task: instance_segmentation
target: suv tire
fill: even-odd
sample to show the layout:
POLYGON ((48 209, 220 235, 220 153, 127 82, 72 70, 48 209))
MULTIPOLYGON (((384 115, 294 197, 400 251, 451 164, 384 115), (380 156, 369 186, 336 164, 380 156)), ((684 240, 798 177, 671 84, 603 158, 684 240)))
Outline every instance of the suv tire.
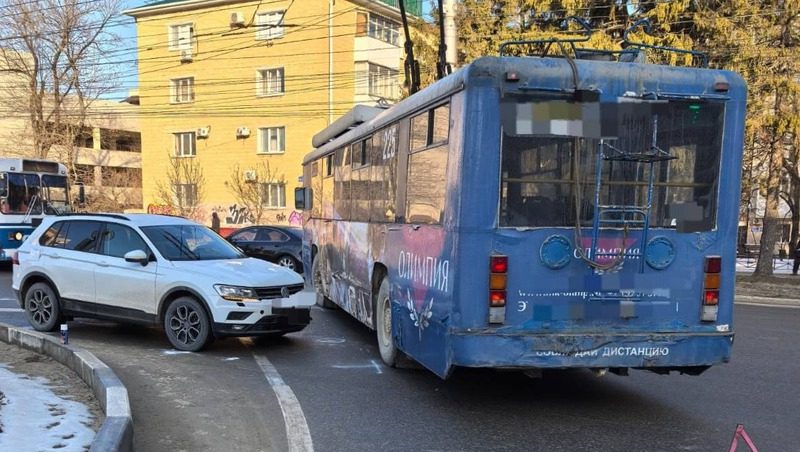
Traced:
POLYGON ((168 306, 164 316, 163 324, 166 335, 172 346, 177 350, 195 352, 199 351, 209 344, 213 338, 209 318, 203 306, 194 298, 186 296, 174 299, 168 306))
POLYGON ((49 284, 44 282, 37 282, 28 288, 25 293, 24 304, 25 312, 30 324, 38 331, 47 332, 55 331, 61 322, 61 314, 60 301, 55 292, 49 284))

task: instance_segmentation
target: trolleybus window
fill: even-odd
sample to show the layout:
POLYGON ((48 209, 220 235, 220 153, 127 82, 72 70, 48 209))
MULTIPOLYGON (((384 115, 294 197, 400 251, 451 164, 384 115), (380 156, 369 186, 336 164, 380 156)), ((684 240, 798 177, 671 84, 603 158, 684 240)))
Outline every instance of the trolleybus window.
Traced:
POLYGON ((652 164, 635 161, 607 159, 602 162, 600 203, 604 205, 642 205, 646 203, 649 173, 651 167, 655 183, 650 224, 657 227, 674 227, 681 231, 706 231, 715 228, 717 201, 717 189, 725 107, 721 103, 672 101, 658 104, 657 108, 646 103, 601 109, 604 115, 614 114, 616 121, 605 119, 602 128, 599 120, 587 117, 557 118, 567 103, 563 101, 549 101, 558 105, 545 109, 553 117, 520 117, 519 112, 526 109, 504 107, 503 121, 502 174, 500 225, 508 227, 575 226, 576 201, 579 207, 581 224, 591 223, 595 203, 596 165, 600 148, 607 155, 618 153, 656 152, 656 147, 670 157, 652 164), (576 182, 580 189, 576 196, 576 182))

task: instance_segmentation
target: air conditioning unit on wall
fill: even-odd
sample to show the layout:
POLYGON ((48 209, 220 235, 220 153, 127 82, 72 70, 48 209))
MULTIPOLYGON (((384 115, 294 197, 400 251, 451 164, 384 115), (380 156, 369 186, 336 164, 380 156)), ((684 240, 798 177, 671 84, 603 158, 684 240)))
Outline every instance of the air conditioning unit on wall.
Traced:
POLYGON ((208 138, 210 130, 210 127, 201 127, 197 129, 197 138, 208 138))
POLYGON ((247 127, 238 127, 236 130, 236 137, 239 138, 246 138, 250 136, 250 129, 247 127))
POLYGON ((191 62, 193 60, 192 51, 187 49, 182 49, 181 52, 180 61, 183 63, 191 62))
POLYGON ((240 28, 245 26, 245 20, 244 15, 240 12, 233 12, 235 13, 231 13, 230 20, 230 27, 233 28, 240 28))
POLYGON ((248 170, 244 172, 244 177, 245 181, 250 182, 255 182, 257 179, 257 174, 255 170, 248 170))

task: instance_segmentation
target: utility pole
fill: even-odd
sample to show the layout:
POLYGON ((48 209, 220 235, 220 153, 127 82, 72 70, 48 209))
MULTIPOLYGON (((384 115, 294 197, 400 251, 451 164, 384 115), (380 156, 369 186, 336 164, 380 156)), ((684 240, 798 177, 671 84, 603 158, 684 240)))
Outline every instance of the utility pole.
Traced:
POLYGON ((443 0, 444 27, 446 50, 446 63, 451 69, 451 71, 456 68, 458 63, 457 59, 457 40, 455 20, 456 12, 456 0, 443 0))

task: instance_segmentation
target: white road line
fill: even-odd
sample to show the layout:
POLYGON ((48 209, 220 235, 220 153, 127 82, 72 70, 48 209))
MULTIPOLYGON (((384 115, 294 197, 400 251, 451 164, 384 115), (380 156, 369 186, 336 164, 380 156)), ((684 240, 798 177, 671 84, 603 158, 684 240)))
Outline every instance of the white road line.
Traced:
POLYGON ((276 395, 283 414, 288 443, 288 448, 289 452, 313 452, 313 445, 308 425, 300 404, 292 390, 283 380, 277 370, 265 356, 253 353, 254 358, 261 369, 271 387, 276 395))
POLYGON ((0 308, 0 312, 4 312, 13 313, 20 312, 18 313, 26 312, 22 309, 18 308, 0 308))
POLYGON ((383 373, 381 368, 375 360, 370 360, 370 364, 353 364, 349 365, 339 364, 334 365, 331 367, 338 369, 374 369, 378 375, 383 373))

